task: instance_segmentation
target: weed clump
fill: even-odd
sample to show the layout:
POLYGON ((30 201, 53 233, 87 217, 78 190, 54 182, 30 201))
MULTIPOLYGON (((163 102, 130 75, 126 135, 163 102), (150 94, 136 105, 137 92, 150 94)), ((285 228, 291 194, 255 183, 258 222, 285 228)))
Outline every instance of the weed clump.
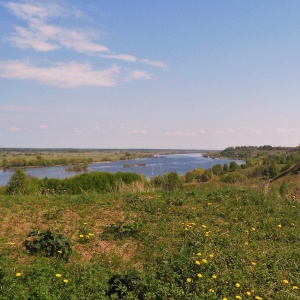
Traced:
POLYGON ((26 249, 27 253, 31 254, 35 254, 40 253, 47 257, 56 257, 61 258, 67 261, 72 251, 71 248, 71 243, 68 238, 64 235, 59 233, 54 234, 48 229, 47 231, 43 232, 36 230, 31 231, 27 236, 26 240, 23 243, 26 249))

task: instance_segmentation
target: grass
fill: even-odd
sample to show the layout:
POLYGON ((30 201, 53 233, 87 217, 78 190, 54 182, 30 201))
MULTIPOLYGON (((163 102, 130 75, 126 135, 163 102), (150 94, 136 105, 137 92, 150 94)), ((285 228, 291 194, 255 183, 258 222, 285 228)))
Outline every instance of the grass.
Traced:
POLYGON ((95 194, 71 196, 0 196, 0 207, 2 219, 0 226, 0 299, 162 299, 296 299, 300 298, 300 217, 300 208, 298 196, 281 197, 275 184, 267 196, 262 196, 261 189, 233 186, 211 186, 203 184, 196 189, 183 191, 110 194, 99 195, 95 194), (71 241, 73 251, 67 263, 55 257, 47 258, 40 255, 28 255, 22 243, 31 229, 48 230, 65 234, 71 241), (115 236, 113 231, 103 239, 103 233, 107 232, 108 228, 117 230, 115 236), (126 233, 120 232, 120 228, 125 228, 126 233))

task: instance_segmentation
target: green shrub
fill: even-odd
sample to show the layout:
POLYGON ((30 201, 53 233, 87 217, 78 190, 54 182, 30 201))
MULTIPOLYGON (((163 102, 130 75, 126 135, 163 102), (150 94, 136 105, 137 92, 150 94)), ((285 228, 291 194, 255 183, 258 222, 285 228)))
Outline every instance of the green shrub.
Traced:
POLYGON ((31 254, 41 253, 47 257, 56 257, 61 258, 67 261, 72 251, 71 248, 71 244, 69 240, 65 235, 59 233, 53 234, 50 230, 44 231, 46 232, 41 232, 37 230, 33 230, 27 235, 27 239, 23 243, 28 253, 31 254))

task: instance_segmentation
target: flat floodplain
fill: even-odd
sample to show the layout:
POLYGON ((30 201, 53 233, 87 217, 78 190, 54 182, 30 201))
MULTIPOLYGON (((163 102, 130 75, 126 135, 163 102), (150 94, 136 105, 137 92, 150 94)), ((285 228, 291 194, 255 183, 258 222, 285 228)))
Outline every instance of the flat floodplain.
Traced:
POLYGON ((284 197, 279 194, 276 186, 272 186, 268 195, 262 195, 261 190, 254 187, 230 186, 218 184, 202 184, 199 188, 189 191, 96 194, 86 194, 78 195, 0 196, 0 207, 2 220, 0 224, 1 259, 0 263, 1 277, 1 299, 248 299, 299 299, 300 243, 300 207, 298 199, 292 195, 284 197), (70 239, 72 246, 72 253, 67 262, 56 257, 45 257, 41 254, 29 255, 22 244, 32 229, 43 231, 49 229, 53 232, 60 232, 70 239))

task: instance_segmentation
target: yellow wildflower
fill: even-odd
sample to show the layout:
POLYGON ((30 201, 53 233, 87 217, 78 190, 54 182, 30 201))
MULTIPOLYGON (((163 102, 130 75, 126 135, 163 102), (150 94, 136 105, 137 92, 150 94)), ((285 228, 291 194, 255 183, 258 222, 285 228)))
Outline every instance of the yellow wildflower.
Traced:
POLYGON ((249 242, 247 241, 243 244, 248 245, 249 245, 249 242))
POLYGON ((251 262, 252 267, 253 266, 256 266, 256 262, 251 262))
POLYGON ((68 283, 68 279, 64 279, 63 282, 68 283))
POLYGON ((54 276, 58 277, 56 278, 60 278, 62 275, 58 273, 54 276))
POLYGON ((82 234, 80 234, 79 237, 82 238, 85 236, 82 234))
POLYGON ((190 278, 188 278, 186 279, 187 283, 189 283, 193 280, 190 278))
POLYGON ((292 289, 296 290, 300 288, 298 286, 294 286, 293 285, 292 289))
POLYGON ((212 258, 214 257, 214 254, 209 254, 209 257, 212 258))
POLYGON ((247 291, 246 294, 247 296, 251 296, 253 294, 249 291, 247 291))
POLYGON ((254 231, 257 229, 254 227, 252 227, 251 230, 254 231))
POLYGON ((199 251, 197 254, 197 256, 201 256, 202 255, 199 251))
POLYGON ((259 296, 255 296, 255 299, 257 300, 261 300, 264 299, 259 296))
POLYGON ((198 273, 197 276, 198 278, 202 278, 204 276, 200 273, 198 273))
POLYGON ((285 284, 288 284, 289 282, 289 281, 285 279, 286 280, 281 281, 285 284))
POLYGON ((202 259, 202 261, 203 263, 207 263, 208 262, 207 259, 203 258, 205 259, 202 259))
POLYGON ((214 289, 209 289, 209 292, 214 293, 215 292, 214 289))
POLYGON ((15 274, 17 275, 15 276, 19 277, 23 274, 19 272, 15 274))
POLYGON ((236 283, 235 285, 238 289, 240 287, 240 283, 236 283))
POLYGON ((280 228, 283 226, 280 224, 278 224, 277 227, 280 228))
POLYGON ((197 265, 200 265, 200 261, 196 260, 198 261, 195 261, 196 266, 197 265))
POLYGON ((234 297, 237 299, 242 299, 242 297, 237 295, 237 296, 234 297))
POLYGON ((61 254, 62 254, 62 250, 58 250, 57 252, 61 254))
POLYGON ((218 277, 216 275, 212 275, 212 278, 215 279, 218 277))
POLYGON ((203 223, 202 228, 206 228, 206 224, 205 226, 203 223))

